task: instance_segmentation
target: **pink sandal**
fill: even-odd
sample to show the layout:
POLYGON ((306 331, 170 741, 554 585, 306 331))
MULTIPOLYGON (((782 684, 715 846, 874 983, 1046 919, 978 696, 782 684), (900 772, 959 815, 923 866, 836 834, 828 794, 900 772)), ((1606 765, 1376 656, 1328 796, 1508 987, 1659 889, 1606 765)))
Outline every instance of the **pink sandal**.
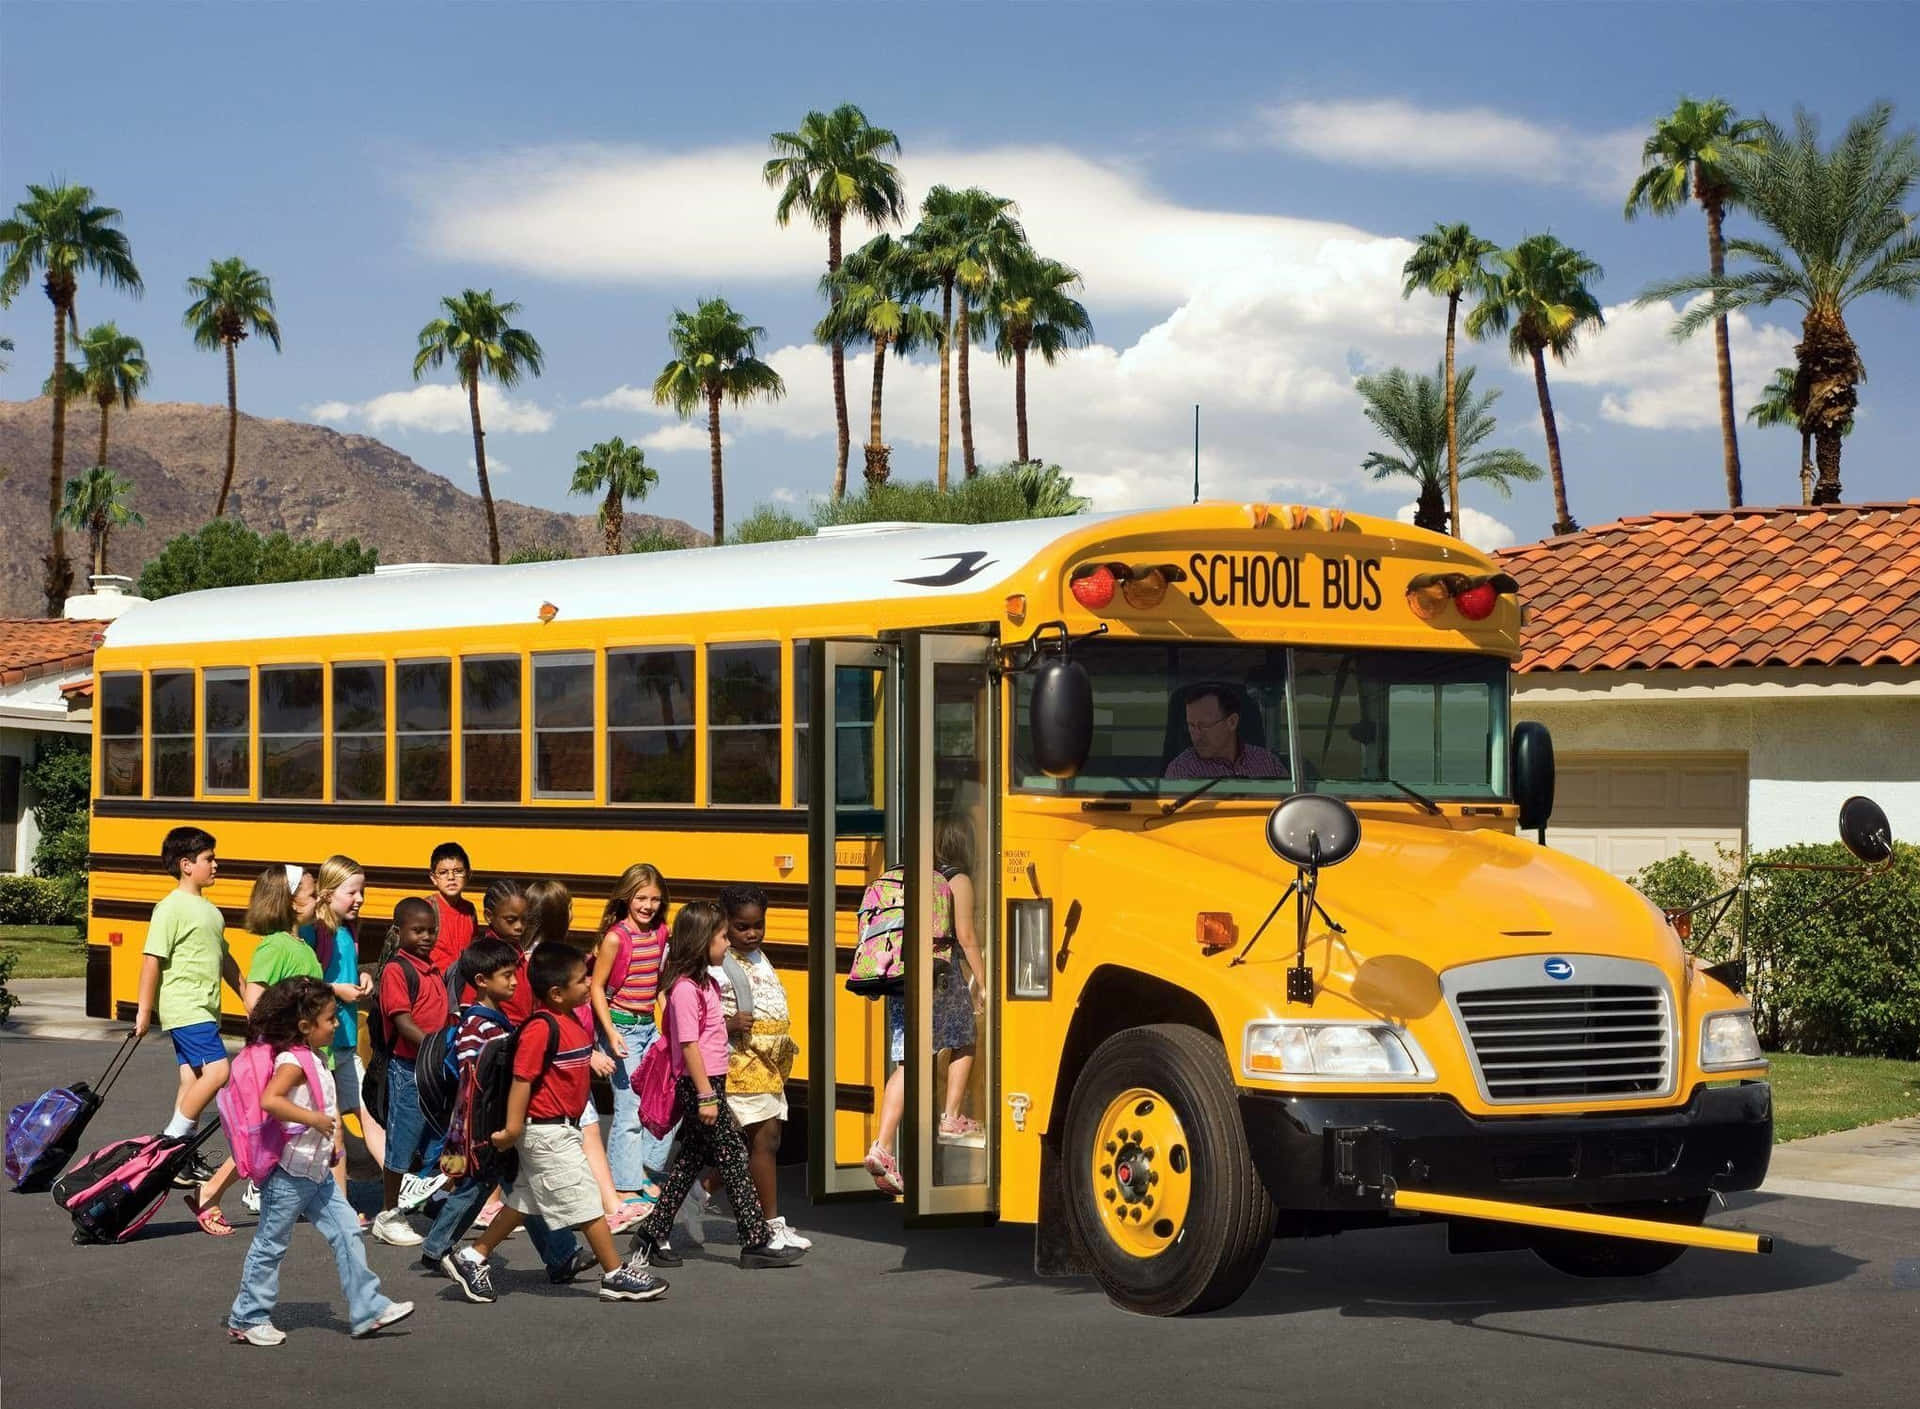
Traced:
POLYGON ((228 1221, 217 1203, 204 1205, 200 1204, 198 1191, 193 1191, 184 1195, 183 1201, 201 1229, 211 1236, 220 1237, 233 1236, 237 1231, 228 1221))
POLYGON ((893 1194, 905 1194, 904 1184, 895 1156, 877 1141, 870 1148, 864 1161, 864 1167, 872 1176, 877 1186, 893 1194))

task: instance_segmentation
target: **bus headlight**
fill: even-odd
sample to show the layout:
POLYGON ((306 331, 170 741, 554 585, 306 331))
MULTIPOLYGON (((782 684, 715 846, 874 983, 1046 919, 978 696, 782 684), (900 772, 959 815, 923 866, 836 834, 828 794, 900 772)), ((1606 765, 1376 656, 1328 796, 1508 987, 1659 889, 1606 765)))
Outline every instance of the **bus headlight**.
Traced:
POLYGON ((1406 1032, 1389 1024, 1361 1023, 1261 1021, 1247 1025, 1243 1053, 1243 1070, 1249 1077, 1323 1080, 1432 1080, 1433 1073, 1416 1041, 1406 1032))
POLYGON ((1710 1013, 1703 1022, 1699 1066, 1706 1071, 1735 1068, 1746 1068, 1764 1064, 1761 1047, 1749 1011, 1710 1013))

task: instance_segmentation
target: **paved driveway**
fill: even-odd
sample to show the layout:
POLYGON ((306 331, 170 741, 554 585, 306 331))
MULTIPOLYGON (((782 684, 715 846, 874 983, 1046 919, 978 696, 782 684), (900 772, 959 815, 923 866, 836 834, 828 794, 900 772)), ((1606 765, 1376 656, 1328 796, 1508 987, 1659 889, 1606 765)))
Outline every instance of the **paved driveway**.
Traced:
MULTIPOLYGON (((0 1194, 0 1357, 7 1403, 41 1409, 98 1406, 463 1405, 533 1409, 544 1404, 801 1405, 1379 1405, 1845 1405, 1859 1408, 1912 1402, 1912 1353, 1920 1327, 1920 1217, 1913 1210, 1808 1199, 1743 1196, 1714 1221, 1772 1231, 1780 1243, 1770 1259, 1691 1252, 1671 1270, 1640 1284, 1568 1280, 1523 1253, 1454 1258, 1436 1226, 1277 1245, 1260 1280, 1236 1307, 1204 1318, 1160 1322, 1116 1312, 1089 1282, 1034 1280, 1025 1229, 904 1232, 886 1207, 808 1209, 796 1185, 785 1210, 817 1243, 800 1268, 748 1274, 732 1264, 730 1240, 671 1274, 672 1293, 654 1305, 599 1304, 586 1289, 550 1289, 522 1237, 508 1241, 501 1301, 476 1307, 409 1267, 410 1254, 374 1244, 368 1252, 390 1295, 419 1300, 420 1312, 393 1333, 365 1343, 347 1340, 333 1264, 317 1234, 301 1229, 284 1267, 279 1324, 291 1334, 281 1350, 229 1347, 220 1331, 247 1244, 247 1215, 231 1200, 242 1236, 218 1241, 200 1234, 175 1198, 136 1242, 118 1248, 72 1247, 68 1222, 47 1197, 0 1194)), ((0 1101, 9 1106, 54 1082, 96 1073, 107 1049, 96 1043, 23 1040, 0 1043, 0 1101)), ((164 1044, 147 1043, 89 1134, 88 1149, 161 1120, 174 1071, 164 1044)))

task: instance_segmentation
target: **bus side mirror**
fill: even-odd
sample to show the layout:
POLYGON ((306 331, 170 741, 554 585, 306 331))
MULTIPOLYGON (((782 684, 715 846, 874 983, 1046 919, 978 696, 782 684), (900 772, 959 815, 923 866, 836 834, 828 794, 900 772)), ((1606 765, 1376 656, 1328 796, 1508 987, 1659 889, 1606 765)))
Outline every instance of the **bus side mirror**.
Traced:
POLYGON ((1523 830, 1535 830, 1543 845, 1545 828, 1553 809, 1555 784, 1555 765, 1551 735, 1545 725, 1530 720, 1514 725, 1510 758, 1510 775, 1513 794, 1519 808, 1519 827, 1523 830))
POLYGON ((1092 740, 1093 712, 1091 680, 1084 666, 1062 655, 1051 655, 1033 667, 1034 682, 1029 707, 1029 731, 1035 764, 1047 777, 1064 779, 1074 777, 1086 763, 1092 740))

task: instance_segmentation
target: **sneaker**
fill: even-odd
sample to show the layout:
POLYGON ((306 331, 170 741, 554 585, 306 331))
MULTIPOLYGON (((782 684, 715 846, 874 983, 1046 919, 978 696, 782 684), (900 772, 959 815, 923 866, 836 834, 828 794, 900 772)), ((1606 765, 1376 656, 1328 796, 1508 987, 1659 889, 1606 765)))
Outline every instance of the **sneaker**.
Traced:
POLYGON ((433 1276, 444 1276, 448 1275, 442 1265, 443 1258, 428 1252, 423 1252, 417 1264, 419 1270, 433 1276))
POLYGON ((396 1207, 401 1213, 409 1213, 425 1205, 432 1195, 446 1186, 448 1178, 440 1172, 429 1176, 404 1175, 396 1207))
POLYGON ((196 1153, 172 1176, 173 1188, 187 1190, 196 1189, 214 1178, 215 1169, 196 1153))
POLYGON ((607 1301, 650 1301, 662 1296, 668 1291, 668 1282, 650 1275, 643 1266, 637 1266, 631 1261, 601 1276, 598 1293, 599 1299, 607 1301))
POLYGON ((265 1348, 279 1346, 287 1339, 286 1334, 267 1321, 244 1328, 227 1327, 231 1342, 265 1348))
POLYGON ((369 1324, 351 1332, 352 1338, 363 1338, 371 1336, 411 1315, 415 1308, 411 1301, 393 1302, 369 1324))
POLYGON ((242 1196, 242 1203, 245 1208, 256 1215, 260 1213, 262 1207, 260 1190, 257 1185, 251 1182, 246 1182, 242 1196))
POLYGON ((779 1246, 770 1242, 757 1247, 743 1247, 739 1255, 739 1263, 742 1268, 774 1268, 795 1265, 805 1254, 801 1248, 793 1246, 779 1246))
POLYGON ((689 1246, 696 1248, 704 1246, 705 1211, 712 1196, 697 1182, 692 1185, 675 1216, 674 1225, 682 1231, 683 1241, 689 1246))
POLYGON ((571 1284, 578 1276, 599 1266, 597 1258, 590 1248, 582 1246, 577 1248, 569 1264, 564 1267, 547 1267, 547 1277, 549 1282, 555 1285, 571 1284))
POLYGON ((684 1260, 666 1241, 650 1246, 642 1236, 636 1235, 628 1266, 677 1268, 684 1265, 684 1260))
POLYGON ((892 1152, 876 1141, 868 1151, 864 1161, 864 1167, 874 1179, 876 1185, 887 1192, 899 1195, 905 1193, 904 1184, 896 1159, 892 1152))
POLYGON ((939 1123, 937 1138, 940 1144, 972 1148, 983 1148, 985 1144, 985 1130, 979 1123, 964 1115, 957 1115, 952 1117, 943 1116, 939 1123))
POLYGON ((790 1227, 783 1215, 767 1220, 771 1236, 771 1245, 775 1247, 792 1247, 804 1251, 811 1248, 813 1242, 790 1227))
POLYGON ((458 1284, 464 1296, 471 1302, 490 1305, 496 1298, 487 1262, 471 1248, 463 1248, 448 1254, 439 1260, 439 1269, 458 1284))
POLYGON ((412 1228, 405 1215, 397 1209, 384 1211, 376 1216, 371 1225, 370 1234, 375 1240, 392 1246, 407 1247, 417 1246, 425 1241, 424 1236, 412 1228))

